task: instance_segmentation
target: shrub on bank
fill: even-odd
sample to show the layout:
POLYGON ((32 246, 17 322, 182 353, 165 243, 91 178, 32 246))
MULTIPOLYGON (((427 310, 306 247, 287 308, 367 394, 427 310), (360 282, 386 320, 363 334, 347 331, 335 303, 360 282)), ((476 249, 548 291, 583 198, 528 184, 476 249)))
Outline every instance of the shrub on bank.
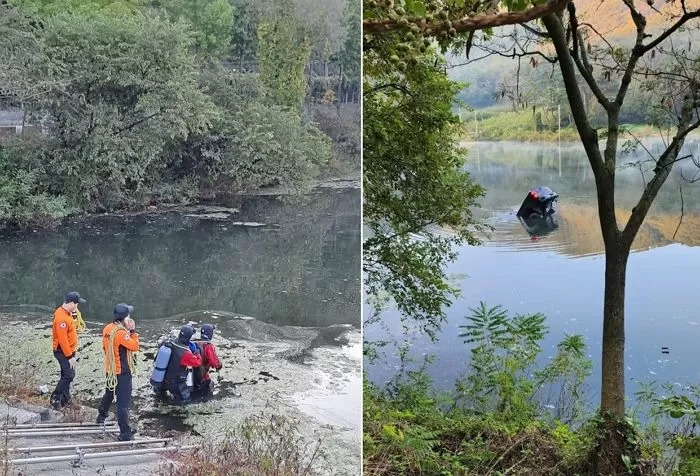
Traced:
POLYGON ((267 414, 262 412, 247 418, 236 428, 228 432, 222 441, 208 441, 192 453, 173 454, 168 461, 161 465, 159 475, 164 476, 185 476, 196 475, 219 476, 245 475, 276 476, 301 476, 318 474, 327 461, 319 440, 311 442, 299 433, 299 423, 294 419, 273 413, 267 414))

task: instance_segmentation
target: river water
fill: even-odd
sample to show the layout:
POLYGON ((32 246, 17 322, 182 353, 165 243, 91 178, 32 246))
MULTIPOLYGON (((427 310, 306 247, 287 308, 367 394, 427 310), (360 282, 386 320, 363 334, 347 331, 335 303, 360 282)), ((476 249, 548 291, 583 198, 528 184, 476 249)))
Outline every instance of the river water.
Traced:
POLYGON ((247 197, 228 204, 227 208, 195 207, 170 213, 151 213, 132 216, 104 216, 72 221, 54 230, 23 233, 6 233, 0 237, 0 303, 6 306, 31 305, 53 309, 60 304, 67 290, 77 290, 89 301, 80 307, 86 320, 107 322, 117 301, 135 305, 134 318, 138 321, 160 320, 172 316, 200 310, 218 310, 246 315, 275 325, 320 326, 349 323, 359 328, 360 208, 359 191, 325 189, 293 202, 272 196, 247 197))
MULTIPOLYGON (((588 354, 594 362, 589 397, 595 402, 599 392, 604 270, 603 244, 598 221, 593 177, 582 149, 573 143, 563 146, 506 142, 469 144, 469 170, 474 180, 486 186, 487 194, 481 203, 480 218, 495 228, 482 246, 463 246, 458 251, 458 258, 448 269, 461 289, 461 295, 447 311, 448 320, 434 343, 419 335, 410 335, 412 357, 435 355, 437 359, 428 369, 438 388, 451 389, 456 378, 464 373, 470 356, 469 348, 458 335, 471 309, 483 301, 489 306, 502 305, 512 314, 541 312, 546 315, 549 333, 545 340, 541 364, 554 355, 557 343, 567 334, 582 334, 588 345, 588 354), (529 189, 539 185, 548 186, 560 195, 554 220, 550 225, 532 227, 519 221, 515 214, 529 189)), ((653 380, 683 385, 700 383, 698 344, 700 338, 700 320, 695 299, 700 256, 700 184, 682 184, 680 169, 689 178, 696 170, 690 160, 678 165, 660 193, 636 241, 628 263, 626 298, 626 376, 628 397, 639 388, 639 383, 653 380), (683 221, 679 228, 681 184, 683 197, 683 221), (661 347, 669 347, 669 353, 662 353, 661 347)), ((617 173, 616 203, 619 219, 624 223, 643 186, 643 179, 638 168, 622 166, 617 173)), ((383 313, 382 324, 365 328, 365 339, 404 340, 397 311, 389 309, 383 313)), ((379 361, 368 367, 368 377, 379 385, 391 378, 400 364, 394 347, 389 346, 379 361)), ((649 156, 641 149, 623 156, 619 162, 624 165, 649 156)), ((662 144, 656 140, 645 144, 652 155, 658 153, 662 144)), ((691 142, 685 149, 698 155, 699 142, 691 142)))

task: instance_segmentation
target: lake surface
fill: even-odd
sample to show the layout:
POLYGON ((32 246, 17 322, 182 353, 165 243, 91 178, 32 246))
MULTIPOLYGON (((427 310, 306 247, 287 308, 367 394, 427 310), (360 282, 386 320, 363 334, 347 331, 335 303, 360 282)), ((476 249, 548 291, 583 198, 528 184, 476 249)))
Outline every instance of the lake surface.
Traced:
MULTIPOLYGON (((597 214, 594 179, 582 148, 572 144, 561 146, 510 142, 469 144, 469 170, 475 180, 488 188, 479 215, 495 229, 480 247, 460 247, 458 259, 448 267, 463 292, 447 311, 448 320, 435 343, 420 335, 412 335, 412 356, 437 355, 437 360, 428 368, 438 387, 448 390, 465 370, 471 352, 458 335, 470 308, 484 301, 488 306, 503 305, 511 314, 540 312, 546 315, 550 332, 544 342, 543 363, 555 354, 556 344, 567 334, 582 334, 588 345, 588 354, 594 361, 591 398, 597 400, 599 392, 604 273, 603 245, 597 214), (554 225, 528 229, 515 215, 529 189, 539 185, 548 186, 560 195, 554 225)), ((700 314, 696 302, 700 259, 700 184, 683 184, 684 218, 677 231, 680 215, 680 170, 690 177, 695 171, 691 162, 678 165, 662 189, 636 241, 628 263, 626 301, 626 374, 628 397, 637 389, 639 381, 677 382, 682 385, 700 382, 700 371, 698 345, 700 341, 700 314), (662 354, 661 346, 669 347, 670 354, 662 354)), ((616 204, 620 218, 625 219, 641 193, 644 179, 637 168, 621 166, 617 176, 616 204)), ((364 328, 366 340, 390 338, 403 341, 398 313, 393 309, 383 313, 382 324, 364 328)), ((385 382, 394 375, 399 363, 395 347, 389 346, 379 361, 367 369, 368 378, 377 383, 385 382)), ((620 163, 634 162, 647 155, 643 150, 620 158, 620 163)), ((651 142, 646 145, 652 154, 659 152, 661 142, 651 142)), ((698 141, 685 147, 698 155, 698 141)))
POLYGON ((165 213, 150 213, 131 216, 102 216, 72 220, 56 229, 21 233, 5 233, 0 236, 0 302, 3 310, 45 310, 48 316, 62 301, 66 291, 77 290, 89 301, 81 307, 86 321, 105 322, 111 319, 113 306, 119 301, 135 305, 135 321, 154 321, 203 310, 212 310, 249 316, 273 325, 326 326, 337 324, 360 325, 360 194, 358 189, 318 189, 309 196, 292 199, 269 196, 244 197, 227 204, 229 210, 193 208, 165 213))

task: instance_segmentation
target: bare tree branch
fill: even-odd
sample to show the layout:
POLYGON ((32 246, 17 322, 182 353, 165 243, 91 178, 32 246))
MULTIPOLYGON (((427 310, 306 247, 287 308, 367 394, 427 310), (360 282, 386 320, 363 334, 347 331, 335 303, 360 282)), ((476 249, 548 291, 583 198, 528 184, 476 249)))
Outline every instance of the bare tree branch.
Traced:
POLYGON ((635 7, 632 0, 622 0, 629 9, 637 31, 637 37, 626 67, 615 101, 619 108, 623 103, 624 99, 629 87, 635 67, 639 59, 644 53, 643 43, 644 37, 644 31, 646 27, 646 18, 638 12, 635 7))
POLYGON ((681 212, 678 225, 677 226, 672 237, 673 240, 675 240, 676 235, 682 223, 684 215, 684 199, 682 189, 682 181, 679 185, 679 190, 681 202, 681 212))
POLYGON ((659 158, 654 175, 645 188, 626 225, 622 232, 624 241, 627 245, 631 244, 659 190, 669 175, 687 136, 690 132, 700 126, 700 120, 691 123, 696 93, 698 88, 697 84, 693 84, 691 93, 687 94, 684 99, 678 131, 669 145, 659 158))
POLYGON ((655 40, 651 42, 643 47, 643 54, 653 49, 661 43, 675 32, 682 26, 690 20, 696 18, 700 18, 700 9, 695 10, 691 12, 688 12, 685 5, 685 2, 682 2, 682 5, 684 13, 678 20, 677 22, 666 30, 655 40))
POLYGON ((578 29, 578 22, 576 16, 574 2, 567 4, 568 13, 573 35, 573 50, 572 57, 579 71, 600 104, 607 112, 610 108, 610 102, 602 91, 592 75, 592 68, 588 62, 585 51, 585 47, 583 44, 583 40, 578 29))
POLYGON ((549 63, 554 64, 559 60, 557 58, 548 56, 540 51, 523 51, 518 53, 513 50, 509 53, 499 51, 484 45, 478 45, 479 49, 486 52, 488 54, 460 63, 448 65, 448 69, 467 65, 491 57, 495 55, 508 58, 521 58, 529 56, 539 56, 549 63))
POLYGON ((546 32, 542 31, 531 26, 526 23, 524 23, 520 25, 528 31, 539 37, 549 39, 550 35, 546 32))

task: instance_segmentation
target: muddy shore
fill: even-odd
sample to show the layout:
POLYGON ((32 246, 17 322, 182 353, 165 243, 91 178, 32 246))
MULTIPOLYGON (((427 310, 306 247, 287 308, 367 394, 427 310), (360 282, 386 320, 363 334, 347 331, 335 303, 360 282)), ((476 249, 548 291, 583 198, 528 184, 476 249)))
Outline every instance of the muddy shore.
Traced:
MULTIPOLYGON (((361 422, 361 341, 359 329, 344 325, 319 328, 271 325, 248 317, 213 311, 199 311, 156 322, 143 321, 143 327, 138 328, 142 345, 134 382, 132 420, 141 436, 177 438, 188 443, 219 441, 247 417, 254 415, 282 415, 297 422, 298 432, 310 446, 320 441, 324 457, 317 469, 324 474, 354 475, 360 472, 361 422), (218 386, 215 395, 208 401, 180 407, 157 401, 148 382, 158 341, 188 322, 215 322, 219 328, 213 341, 225 366, 222 370, 211 375, 218 386)), ((46 385, 52 390, 58 380, 58 366, 51 352, 50 317, 37 313, 0 313, 0 342, 9 350, 2 364, 26 370, 26 381, 34 386, 46 385)), ((103 360, 99 334, 104 323, 87 321, 87 331, 80 336, 77 373, 72 389, 74 399, 87 406, 95 407, 104 389, 103 360)))

